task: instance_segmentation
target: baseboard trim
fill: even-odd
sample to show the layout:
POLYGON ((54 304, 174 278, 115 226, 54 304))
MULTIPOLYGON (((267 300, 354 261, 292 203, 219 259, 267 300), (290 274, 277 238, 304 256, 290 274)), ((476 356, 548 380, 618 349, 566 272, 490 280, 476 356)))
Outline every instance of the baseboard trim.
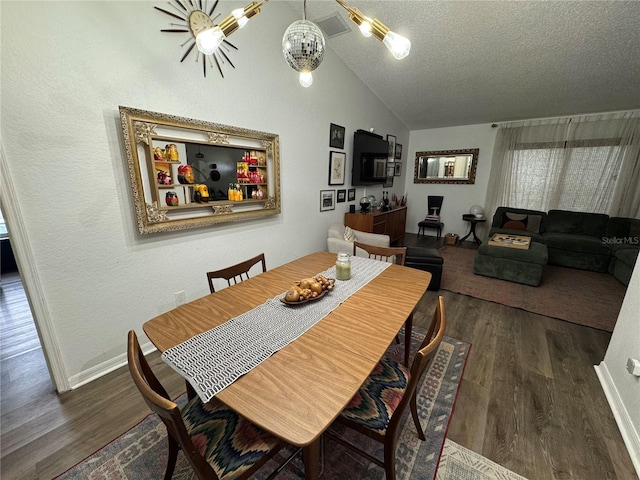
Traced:
MULTIPOLYGON (((127 364, 127 354, 123 353, 107 361, 83 371, 68 378, 69 385, 72 390, 82 386, 107 374, 127 364)), ((157 350, 155 346, 150 341, 140 346, 145 356, 146 355, 157 350)))
POLYGON ((603 360, 599 365, 595 365, 594 368, 599 379, 604 392, 612 411, 637 474, 640 478, 640 436, 634 426, 630 418, 627 410, 614 383, 607 366, 603 360))

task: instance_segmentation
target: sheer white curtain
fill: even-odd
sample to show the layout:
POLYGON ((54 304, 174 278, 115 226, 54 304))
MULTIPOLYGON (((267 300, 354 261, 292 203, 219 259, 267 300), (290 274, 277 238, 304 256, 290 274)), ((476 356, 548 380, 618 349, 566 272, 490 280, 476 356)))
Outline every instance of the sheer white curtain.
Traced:
POLYGON ((614 216, 640 218, 640 111, 610 114, 570 117, 558 119, 515 122, 501 125, 497 134, 485 207, 485 212, 494 212, 498 205, 547 211, 553 209, 604 213, 614 216))

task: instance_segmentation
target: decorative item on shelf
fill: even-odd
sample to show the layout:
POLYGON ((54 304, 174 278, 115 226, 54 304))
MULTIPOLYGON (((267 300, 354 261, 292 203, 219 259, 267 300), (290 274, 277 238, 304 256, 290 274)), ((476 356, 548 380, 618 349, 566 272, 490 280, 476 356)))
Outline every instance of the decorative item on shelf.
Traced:
POLYGON ((474 215, 477 218, 483 218, 484 216, 484 210, 482 206, 478 205, 474 205, 469 209, 470 213, 474 215))
POLYGON ((189 164, 183 165, 182 164, 178 166, 178 182, 181 184, 193 184, 195 180, 194 177, 193 168, 189 164))
POLYGON ((253 199, 257 199, 257 189, 253 189, 251 193, 252 200, 253 199))
POLYGON ((390 201, 388 197, 388 191, 383 191, 383 195, 382 204, 383 205, 382 209, 383 211, 387 211, 390 210, 390 201))
POLYGON ((361 213, 367 213, 369 210, 371 203, 369 197, 362 197, 359 202, 361 209, 361 213))
POLYGON ((350 255, 347 253, 341 252, 337 254, 336 267, 336 279, 342 281, 349 280, 351 275, 351 266, 350 255))
POLYGON ((166 193, 165 197, 165 201, 168 207, 169 206, 177 206, 179 205, 179 201, 178 197, 176 193, 172 191, 170 191, 166 193))
POLYGON ((249 172, 248 163, 244 161, 240 162, 237 162, 237 179, 238 183, 249 183, 249 172))
MULTIPOLYGON (((260 7, 269 0, 261 0, 252 2, 243 8, 235 9, 218 24, 214 24, 213 12, 218 4, 216 0, 207 14, 206 2, 182 2, 178 0, 172 0, 168 3, 174 9, 175 13, 156 6, 153 8, 184 23, 170 24, 179 28, 161 29, 164 33, 190 33, 192 38, 182 43, 187 49, 179 62, 184 61, 196 45, 196 62, 202 54, 203 73, 206 78, 207 58, 211 69, 214 61, 222 77, 224 77, 221 66, 225 61, 234 67, 224 50, 229 51, 229 47, 238 50, 226 39, 235 31, 244 27, 252 17, 260 13, 260 7)), ((304 0, 303 11, 303 20, 292 23, 285 32, 282 43, 284 56, 291 67, 300 73, 300 84, 304 87, 309 87, 313 81, 311 72, 319 66, 323 59, 325 48, 325 42, 321 31, 314 23, 306 20, 306 0, 304 0)), ((350 6, 343 0, 335 0, 349 13, 349 19, 355 23, 365 37, 373 36, 383 42, 395 58, 399 60, 409 55, 411 44, 409 40, 392 31, 378 20, 366 16, 357 9, 350 6)))
POLYGON ((176 161, 180 160, 179 159, 179 155, 176 144, 168 144, 165 148, 165 155, 167 160, 176 161))
POLYGON ((393 193, 391 203, 396 206, 399 207, 406 206, 407 204, 407 196, 403 195, 399 200, 395 193, 393 193))
POLYGON ((210 198, 208 189, 207 185, 203 184, 196 184, 194 187, 195 192, 194 195, 194 200, 198 203, 204 203, 209 202, 210 198))
POLYGON ((172 183, 172 179, 170 175, 167 170, 161 169, 163 170, 158 170, 157 175, 157 181, 159 185, 171 185, 172 183))
POLYGON ((156 161, 162 162, 166 161, 166 159, 165 150, 159 147, 155 147, 153 151, 154 159, 156 161))
POLYGON ((256 192, 256 198, 259 200, 263 199, 264 195, 264 193, 261 187, 262 186, 258 186, 258 188, 256 192))

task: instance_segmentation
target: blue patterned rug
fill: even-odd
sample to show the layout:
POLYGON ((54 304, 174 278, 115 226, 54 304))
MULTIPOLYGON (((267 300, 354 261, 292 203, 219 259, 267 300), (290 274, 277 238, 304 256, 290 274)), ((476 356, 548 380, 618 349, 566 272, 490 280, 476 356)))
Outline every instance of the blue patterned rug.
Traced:
MULTIPOLYGON (((445 336, 434 359, 419 388, 418 411, 426 437, 424 442, 419 440, 410 414, 405 417, 397 448, 396 470, 398 479, 425 480, 434 479, 445 439, 447 429, 470 348, 470 344, 445 336)), ((137 425, 98 451, 55 479, 61 480, 98 479, 154 480, 163 478, 167 455, 166 429, 156 415, 149 415, 137 425)), ((323 478, 336 479, 382 480, 385 476, 382 468, 354 454, 328 438, 324 443, 323 478)), ((382 458, 382 445, 352 431, 344 431, 341 426, 333 426, 334 431, 377 457, 382 458)), ((196 478, 181 452, 172 480, 191 480, 196 478)), ((293 463, 295 468, 287 468, 276 477, 282 480, 303 479, 301 460, 297 457, 293 463)), ((397 345, 392 345, 387 353, 400 361, 403 357, 403 341, 397 345)), ((412 338, 413 352, 426 332, 414 326, 412 338)), ((270 461, 255 476, 256 480, 264 478, 272 471, 270 461)), ((184 394, 178 400, 179 404, 184 403, 184 394)))

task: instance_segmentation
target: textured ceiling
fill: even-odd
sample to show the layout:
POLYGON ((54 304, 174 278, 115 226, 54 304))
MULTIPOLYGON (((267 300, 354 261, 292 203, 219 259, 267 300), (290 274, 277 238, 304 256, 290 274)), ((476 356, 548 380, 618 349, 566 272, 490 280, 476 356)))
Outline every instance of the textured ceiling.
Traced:
MULTIPOLYGON (((410 130, 597 112, 604 112, 640 108, 640 1, 399 1, 349 0, 349 4, 372 18, 378 18, 391 29, 411 39, 411 55, 400 61, 395 60, 381 42, 361 35, 342 7, 332 0, 308 0, 307 18, 313 21, 337 13, 346 20, 353 31, 326 40, 327 44, 410 130)), ((302 16, 302 0, 288 2, 302 16)))

